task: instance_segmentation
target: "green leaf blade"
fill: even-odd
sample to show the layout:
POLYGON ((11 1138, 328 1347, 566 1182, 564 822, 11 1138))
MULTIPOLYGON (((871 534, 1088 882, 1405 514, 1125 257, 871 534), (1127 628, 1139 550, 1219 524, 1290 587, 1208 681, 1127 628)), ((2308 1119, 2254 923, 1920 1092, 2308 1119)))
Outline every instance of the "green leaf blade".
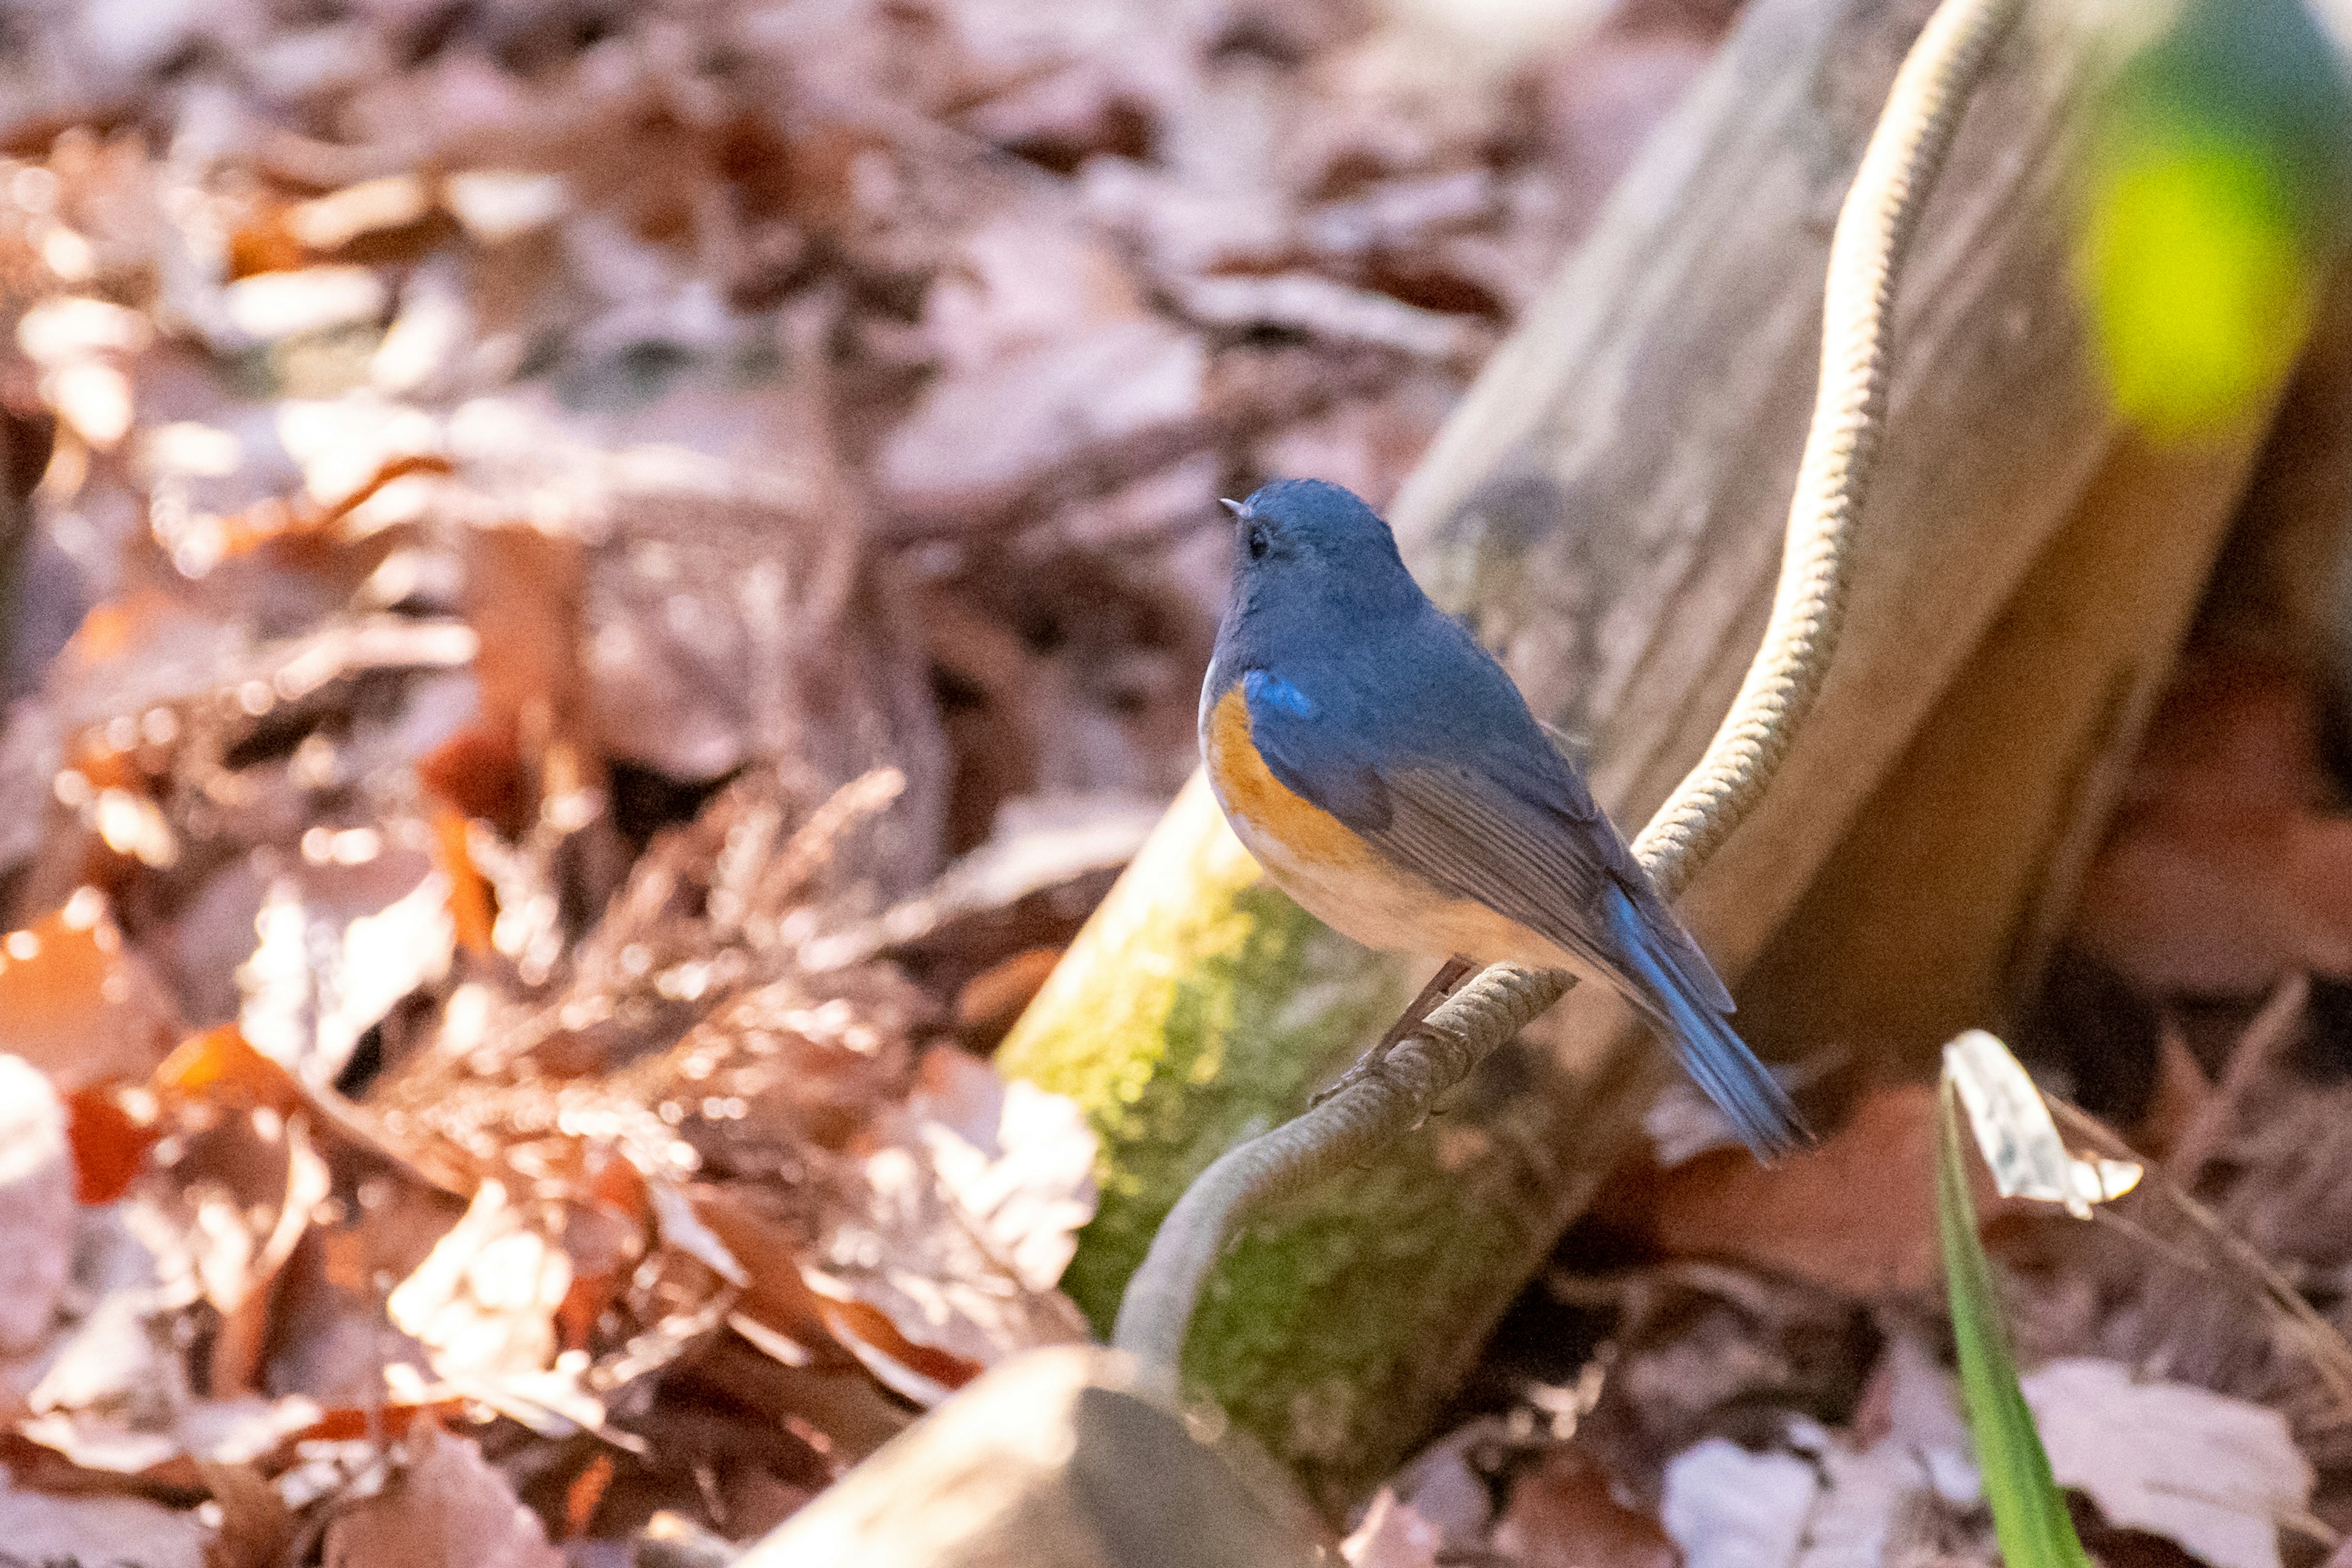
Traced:
POLYGON ((1963 1162, 1956 1093, 1948 1076, 1941 1088, 1937 1185, 1938 1228, 1958 1358, 1962 1395, 2001 1553, 2011 1568, 2089 1568, 2089 1560, 2076 1534, 2021 1387, 1990 1265, 1982 1247, 1963 1162))

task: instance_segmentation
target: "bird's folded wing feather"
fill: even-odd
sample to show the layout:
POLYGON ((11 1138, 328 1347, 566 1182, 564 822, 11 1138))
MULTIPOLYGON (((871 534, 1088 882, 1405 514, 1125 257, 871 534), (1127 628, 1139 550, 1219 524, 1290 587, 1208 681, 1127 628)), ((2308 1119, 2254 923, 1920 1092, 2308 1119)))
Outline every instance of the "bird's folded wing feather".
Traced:
MULTIPOLYGON (((1251 703, 1252 739, 1276 777, 1295 793, 1349 826, 1390 861, 1447 896, 1481 903, 1588 962, 1615 972, 1623 966, 1602 923, 1592 918, 1599 895, 1612 879, 1642 897, 1647 890, 1636 866, 1564 762, 1547 749, 1544 762, 1511 761, 1494 772, 1451 761, 1383 759, 1349 726, 1322 713, 1305 717, 1270 703, 1251 703)), ((1661 909, 1668 929, 1680 937, 1676 923, 1661 909)))

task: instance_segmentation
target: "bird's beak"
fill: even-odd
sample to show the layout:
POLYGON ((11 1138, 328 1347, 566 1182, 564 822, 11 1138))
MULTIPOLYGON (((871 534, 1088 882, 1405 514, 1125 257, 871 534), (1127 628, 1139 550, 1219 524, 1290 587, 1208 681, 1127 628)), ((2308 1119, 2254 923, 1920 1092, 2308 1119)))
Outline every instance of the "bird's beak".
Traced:
POLYGON ((1246 503, 1225 498, 1220 498, 1220 503, 1238 518, 1245 517, 1249 514, 1246 503))

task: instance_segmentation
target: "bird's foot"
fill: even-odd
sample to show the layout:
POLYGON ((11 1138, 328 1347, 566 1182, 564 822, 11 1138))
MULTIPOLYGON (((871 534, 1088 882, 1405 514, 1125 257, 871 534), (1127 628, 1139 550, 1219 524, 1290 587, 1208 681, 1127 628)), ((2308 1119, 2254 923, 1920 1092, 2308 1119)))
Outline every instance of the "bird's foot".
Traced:
POLYGON ((1311 1097, 1310 1110, 1378 1073, 1391 1051, 1423 1024, 1440 1003, 1445 1000, 1477 965, 1471 960, 1457 954, 1445 961, 1383 1037, 1339 1079, 1311 1097))

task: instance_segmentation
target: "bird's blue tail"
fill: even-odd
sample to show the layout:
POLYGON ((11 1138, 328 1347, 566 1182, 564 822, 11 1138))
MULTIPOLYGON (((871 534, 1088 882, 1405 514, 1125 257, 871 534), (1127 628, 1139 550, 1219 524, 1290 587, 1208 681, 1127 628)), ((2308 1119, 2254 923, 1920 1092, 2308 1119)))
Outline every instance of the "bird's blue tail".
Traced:
POLYGON ((1812 1140, 1784 1089, 1730 1026, 1728 998, 1711 969, 1700 976, 1688 973, 1689 965, 1706 963, 1679 930, 1663 932, 1627 889, 1612 881, 1602 895, 1602 911, 1626 973, 1636 983, 1635 1001, 1669 1039, 1695 1080, 1759 1159, 1769 1160, 1811 1144, 1812 1140))

